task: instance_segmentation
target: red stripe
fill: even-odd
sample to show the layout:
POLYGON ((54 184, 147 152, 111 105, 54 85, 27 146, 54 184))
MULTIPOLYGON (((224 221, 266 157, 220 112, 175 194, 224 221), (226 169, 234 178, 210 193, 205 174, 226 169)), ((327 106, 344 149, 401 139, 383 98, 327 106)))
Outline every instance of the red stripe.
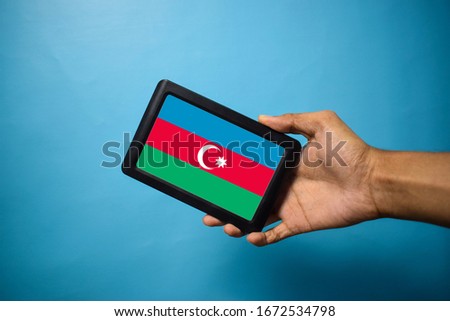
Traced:
POLYGON ((147 144, 181 160, 241 187, 262 197, 274 173, 274 170, 247 158, 238 153, 215 144, 200 136, 196 135, 160 118, 157 118, 153 127, 147 140, 147 144), (198 150, 207 144, 213 144, 221 150, 210 149, 205 153, 203 158, 205 165, 212 168, 211 171, 200 166, 197 158, 198 150), (224 168, 217 167, 215 163, 219 156, 225 157, 227 163, 224 168))

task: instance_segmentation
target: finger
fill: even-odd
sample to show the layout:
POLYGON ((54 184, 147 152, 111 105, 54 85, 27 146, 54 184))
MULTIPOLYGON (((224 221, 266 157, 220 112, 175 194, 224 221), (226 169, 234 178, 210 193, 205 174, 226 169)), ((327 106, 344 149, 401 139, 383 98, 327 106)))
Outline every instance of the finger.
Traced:
POLYGON ((290 231, 283 222, 271 229, 265 232, 255 232, 251 233, 247 236, 247 240, 251 243, 259 247, 275 243, 288 237, 292 235, 290 231))
POLYGON ((231 224, 226 224, 224 227, 224 232, 230 236, 235 237, 240 237, 242 236, 242 232, 235 226, 231 224))
POLYGON ((321 129, 324 122, 332 112, 312 112, 310 113, 290 113, 279 116, 272 116, 260 115, 258 119, 261 123, 273 129, 281 132, 288 133, 302 134, 309 138, 314 137, 315 133, 321 129))
POLYGON ((210 215, 207 215, 203 217, 203 223, 206 225, 211 227, 216 226, 223 226, 224 224, 223 222, 216 218, 210 215))

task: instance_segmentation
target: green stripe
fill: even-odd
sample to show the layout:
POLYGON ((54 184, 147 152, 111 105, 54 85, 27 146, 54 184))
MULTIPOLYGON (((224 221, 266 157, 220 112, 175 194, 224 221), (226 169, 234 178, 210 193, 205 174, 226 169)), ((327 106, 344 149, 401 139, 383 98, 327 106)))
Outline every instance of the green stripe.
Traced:
POLYGON ((251 192, 229 182, 214 175, 193 166, 146 144, 137 163, 138 168, 162 179, 193 194, 248 220, 252 219, 257 208, 261 200, 261 197, 251 192))

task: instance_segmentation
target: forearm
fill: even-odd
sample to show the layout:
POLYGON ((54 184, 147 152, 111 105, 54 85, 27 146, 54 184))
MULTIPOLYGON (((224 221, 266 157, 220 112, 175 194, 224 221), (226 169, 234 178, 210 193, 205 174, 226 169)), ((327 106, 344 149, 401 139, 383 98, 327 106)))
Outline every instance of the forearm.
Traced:
POLYGON ((392 152, 372 149, 373 167, 371 178, 371 191, 377 209, 381 216, 404 219, 423 221, 450 227, 450 153, 392 152))

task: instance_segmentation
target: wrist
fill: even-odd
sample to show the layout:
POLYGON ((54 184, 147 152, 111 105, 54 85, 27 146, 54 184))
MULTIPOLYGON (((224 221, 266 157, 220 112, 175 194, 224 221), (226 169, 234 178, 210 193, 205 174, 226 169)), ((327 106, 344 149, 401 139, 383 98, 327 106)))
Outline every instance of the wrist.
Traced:
POLYGON ((377 213, 377 217, 384 217, 422 221, 450 227, 450 215, 448 210, 450 202, 448 198, 450 187, 449 181, 450 177, 449 166, 450 155, 443 153, 428 153, 385 151, 371 148, 369 185, 373 203, 377 213))
POLYGON ((392 179, 389 174, 389 170, 386 170, 388 154, 389 152, 372 147, 370 147, 370 159, 369 164, 370 172, 369 187, 377 218, 388 217, 391 212, 390 207, 391 206, 390 202, 388 189, 392 184, 392 179))

